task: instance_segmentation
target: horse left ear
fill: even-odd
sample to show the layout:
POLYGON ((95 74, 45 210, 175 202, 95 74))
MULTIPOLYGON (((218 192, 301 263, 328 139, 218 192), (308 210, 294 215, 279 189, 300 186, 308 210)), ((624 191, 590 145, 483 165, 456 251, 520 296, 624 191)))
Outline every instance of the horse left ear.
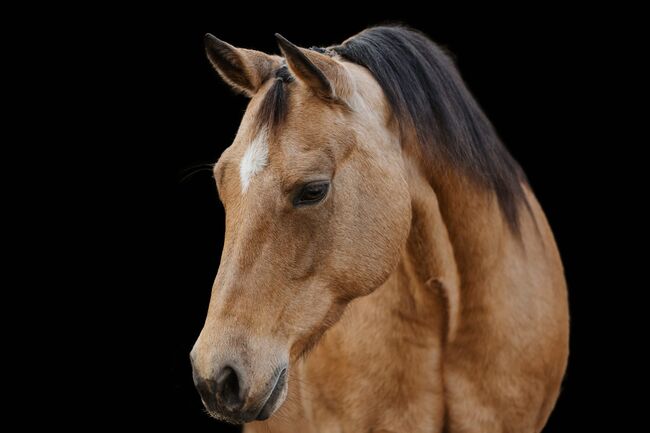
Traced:
POLYGON ((308 86, 319 96, 328 99, 332 99, 345 100, 351 92, 351 82, 347 72, 341 64, 329 56, 310 50, 298 47, 279 34, 275 33, 278 43, 284 57, 291 71, 297 78, 308 86))

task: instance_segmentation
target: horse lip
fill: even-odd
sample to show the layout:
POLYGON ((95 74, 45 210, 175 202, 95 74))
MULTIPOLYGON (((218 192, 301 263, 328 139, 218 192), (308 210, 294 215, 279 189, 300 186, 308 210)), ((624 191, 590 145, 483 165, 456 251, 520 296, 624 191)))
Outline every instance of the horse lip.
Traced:
POLYGON ((256 417, 256 420, 265 420, 269 418, 272 414, 273 408, 279 397, 286 382, 286 373, 287 369, 285 367, 277 377, 273 388, 270 394, 265 403, 256 417))

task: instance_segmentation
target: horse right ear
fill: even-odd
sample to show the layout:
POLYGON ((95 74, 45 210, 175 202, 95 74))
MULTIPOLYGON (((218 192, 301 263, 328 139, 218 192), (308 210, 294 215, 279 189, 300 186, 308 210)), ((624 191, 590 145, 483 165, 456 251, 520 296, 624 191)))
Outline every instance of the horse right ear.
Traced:
POLYGON ((245 94, 250 97, 256 94, 259 89, 279 63, 279 58, 259 51, 237 48, 219 39, 208 33, 205 36, 205 47, 207 56, 212 65, 222 78, 236 90, 245 94))

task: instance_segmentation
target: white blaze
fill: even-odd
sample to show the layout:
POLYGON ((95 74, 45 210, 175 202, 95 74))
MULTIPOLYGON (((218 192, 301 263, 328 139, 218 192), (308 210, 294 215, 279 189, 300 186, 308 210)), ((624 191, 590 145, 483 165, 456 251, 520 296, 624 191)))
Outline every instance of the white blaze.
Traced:
POLYGON ((251 143, 240 161, 240 178, 242 189, 242 193, 246 191, 253 176, 261 171, 266 165, 268 161, 268 148, 267 135, 265 130, 261 130, 251 143))

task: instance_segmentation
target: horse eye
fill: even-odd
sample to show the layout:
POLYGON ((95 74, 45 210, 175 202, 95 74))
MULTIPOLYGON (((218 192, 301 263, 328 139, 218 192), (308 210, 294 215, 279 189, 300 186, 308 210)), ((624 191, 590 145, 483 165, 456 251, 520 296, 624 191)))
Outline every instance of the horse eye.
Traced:
POLYGON ((329 188, 329 181, 317 181, 315 182, 308 183, 302 186, 294 198, 293 203, 294 206, 301 206, 315 204, 323 200, 327 193, 329 188))

